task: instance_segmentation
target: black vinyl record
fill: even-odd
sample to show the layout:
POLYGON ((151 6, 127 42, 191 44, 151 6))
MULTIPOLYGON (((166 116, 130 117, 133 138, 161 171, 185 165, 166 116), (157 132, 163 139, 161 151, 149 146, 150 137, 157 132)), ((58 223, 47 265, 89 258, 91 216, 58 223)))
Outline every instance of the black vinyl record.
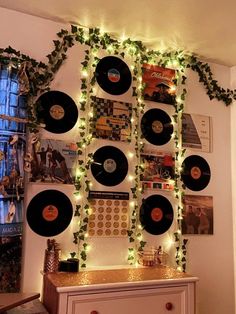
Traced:
POLYGON ((39 235, 46 237, 56 236, 62 232, 67 228, 71 221, 73 214, 73 208, 71 203, 68 197, 63 193, 57 190, 46 190, 39 193, 33 197, 28 206, 26 215, 28 224, 33 231, 39 235))
POLYGON ((123 152, 119 149, 113 146, 103 146, 97 150, 94 154, 93 158, 93 162, 91 165, 91 171, 95 179, 100 183, 106 186, 113 186, 117 185, 122 182, 125 178, 127 174, 128 170, 128 162, 126 157, 123 152))
POLYGON ((128 66, 124 61, 117 57, 112 56, 108 56, 101 59, 98 63, 96 67, 95 73, 96 79, 100 87, 106 92, 113 95, 120 95, 126 92, 130 88, 132 79, 131 73, 128 66))
POLYGON ((62 92, 58 91, 48 91, 43 94, 38 98, 37 103, 37 116, 38 120, 45 124, 45 129, 50 132, 59 134, 67 132, 73 128, 77 121, 78 117, 78 110, 76 105, 72 98, 66 94, 62 92))
POLYGON ((140 220, 141 224, 148 233, 155 235, 159 235, 165 233, 170 227, 173 221, 174 212, 171 204, 168 199, 161 195, 152 195, 145 199, 144 199, 140 209, 140 220))
POLYGON ((152 144, 157 145, 163 145, 167 143, 171 138, 173 131, 173 126, 171 122, 171 119, 168 114, 164 111, 160 109, 156 108, 149 110, 145 112, 141 120, 141 131, 145 139, 152 144))
POLYGON ((211 175, 210 167, 209 166, 207 162, 203 157, 196 155, 192 155, 188 157, 183 161, 182 166, 183 170, 181 176, 183 182, 189 190, 198 191, 203 190, 209 183, 211 175))

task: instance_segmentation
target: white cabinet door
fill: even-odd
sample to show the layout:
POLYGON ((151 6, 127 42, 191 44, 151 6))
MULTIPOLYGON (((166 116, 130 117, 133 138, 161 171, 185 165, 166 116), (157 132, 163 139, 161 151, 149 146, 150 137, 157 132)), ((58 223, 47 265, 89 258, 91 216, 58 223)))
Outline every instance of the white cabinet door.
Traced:
POLYGON ((185 286, 163 288, 140 290, 116 292, 101 293, 86 295, 72 295, 68 296, 68 308, 67 313, 70 314, 169 314, 193 314, 193 309, 187 308, 191 306, 187 301, 188 286, 185 286))

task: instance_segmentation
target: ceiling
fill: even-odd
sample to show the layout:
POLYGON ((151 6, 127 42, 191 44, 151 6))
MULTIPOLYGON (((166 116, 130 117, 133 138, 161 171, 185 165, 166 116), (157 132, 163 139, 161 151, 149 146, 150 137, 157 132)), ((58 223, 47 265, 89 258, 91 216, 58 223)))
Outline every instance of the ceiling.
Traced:
POLYGON ((206 60, 229 66, 236 66, 236 0, 230 0, 221 1, 217 0, 117 0, 16 0, 0 0, 0 7, 6 8, 48 19, 59 22, 67 23, 89 27, 98 27, 109 33, 118 39, 123 36, 127 36, 134 40, 141 40, 145 45, 150 46, 155 49, 183 49, 195 53, 200 57, 206 60))

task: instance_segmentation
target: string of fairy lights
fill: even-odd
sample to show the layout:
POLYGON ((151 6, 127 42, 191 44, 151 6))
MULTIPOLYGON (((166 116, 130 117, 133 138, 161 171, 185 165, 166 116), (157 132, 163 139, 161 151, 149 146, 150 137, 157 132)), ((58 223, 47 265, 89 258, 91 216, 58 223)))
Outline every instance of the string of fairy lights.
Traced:
MULTIPOLYGON (((74 243, 78 245, 78 249, 82 263, 81 267, 86 267, 87 253, 90 247, 87 242, 87 229, 89 218, 89 213, 92 213, 87 197, 90 188, 92 183, 88 178, 88 171, 90 166, 93 161, 93 154, 87 154, 87 150, 93 139, 93 108, 94 104, 93 99, 95 95, 94 88, 96 81, 94 74, 97 63, 100 59, 98 56, 101 49, 105 50, 107 55, 117 55, 122 58, 126 56, 131 57, 133 62, 130 67, 132 72, 133 88, 132 127, 131 143, 133 143, 135 153, 130 152, 129 157, 136 158, 136 163, 134 174, 129 174, 128 179, 131 183, 130 216, 130 227, 128 231, 129 245, 127 258, 130 264, 136 264, 138 259, 138 252, 142 251, 147 243, 143 239, 143 229, 139 221, 139 210, 144 191, 140 182, 140 177, 144 169, 140 156, 144 146, 140 129, 139 123, 145 107, 145 103, 143 99, 143 93, 144 85, 142 81, 142 63, 146 62, 163 66, 169 65, 171 60, 176 69, 179 64, 178 61, 179 56, 173 58, 173 55, 161 56, 154 52, 149 52, 148 58, 142 53, 143 47, 140 42, 133 42, 130 40, 125 40, 121 42, 112 39, 106 34, 100 34, 100 30, 97 29, 94 31, 89 30, 82 38, 80 29, 80 41, 89 43, 90 49, 85 50, 85 57, 82 62, 81 77, 81 86, 80 109, 86 113, 84 118, 82 117, 79 125, 80 133, 80 140, 78 144, 80 159, 76 187, 78 191, 74 194, 80 195, 78 209, 75 214, 78 218, 78 223, 79 231, 74 233, 74 243)), ((185 91, 184 90, 177 101, 175 107, 175 114, 173 117, 176 127, 174 132, 175 150, 175 198, 179 200, 177 207, 177 228, 175 234, 176 243, 177 243, 176 261, 180 270, 185 270, 185 265, 183 257, 186 252, 181 236, 182 200, 180 188, 180 172, 179 165, 181 163, 180 156, 184 157, 179 140, 181 133, 181 116, 184 107, 183 103, 185 91)), ((183 82, 183 67, 177 72, 183 82)), ((178 85, 180 80, 175 79, 178 85)))
POLYGON ((135 149, 127 154, 136 165, 133 174, 129 174, 131 186, 130 213, 130 226, 128 232, 129 244, 127 258, 130 264, 135 264, 137 260, 137 253, 143 250, 146 244, 143 237, 142 227, 139 222, 139 209, 143 196, 143 190, 140 180, 140 176, 144 170, 140 157, 144 146, 140 129, 139 122, 145 108, 145 103, 143 97, 142 64, 146 63, 175 69, 176 73, 175 85, 177 97, 172 118, 174 130, 173 134, 175 167, 174 188, 176 225, 173 235, 176 251, 175 257, 177 268, 181 271, 185 271, 187 250, 186 248, 187 240, 182 237, 181 227, 183 216, 183 198, 185 188, 181 180, 181 167, 185 154, 185 149, 182 149, 181 141, 182 115, 184 111, 186 95, 187 91, 185 87, 186 79, 186 69, 190 68, 199 75, 199 80, 203 85, 209 98, 222 101, 227 105, 231 104, 236 97, 236 91, 220 87, 214 78, 209 65, 199 60, 197 56, 183 51, 166 51, 150 50, 145 47, 141 41, 135 41, 128 38, 117 39, 102 31, 98 28, 83 28, 72 25, 70 31, 62 29, 57 35, 58 39, 53 41, 54 47, 53 51, 47 55, 48 63, 39 62, 20 52, 10 47, 0 50, 0 63, 6 65, 20 68, 24 67, 24 75, 20 83, 25 90, 24 94, 27 95, 28 111, 28 125, 30 132, 37 132, 41 122, 37 118, 37 100, 39 96, 50 89, 50 85, 57 71, 61 68, 67 57, 67 50, 78 43, 84 46, 84 59, 81 63, 81 90, 79 99, 81 114, 79 119, 78 162, 75 185, 75 194, 76 206, 74 214, 76 221, 76 230, 73 234, 73 242, 77 247, 76 251, 70 254, 78 256, 82 261, 81 266, 85 268, 90 247, 87 240, 87 229, 91 208, 87 197, 93 181, 89 178, 88 171, 93 160, 93 154, 89 152, 90 145, 94 139, 92 132, 94 120, 94 105, 93 98, 96 94, 96 85, 95 68, 100 59, 98 54, 102 51, 109 55, 116 55, 121 58, 130 57, 130 68, 132 72, 133 105, 132 110, 132 132, 130 141, 135 149))

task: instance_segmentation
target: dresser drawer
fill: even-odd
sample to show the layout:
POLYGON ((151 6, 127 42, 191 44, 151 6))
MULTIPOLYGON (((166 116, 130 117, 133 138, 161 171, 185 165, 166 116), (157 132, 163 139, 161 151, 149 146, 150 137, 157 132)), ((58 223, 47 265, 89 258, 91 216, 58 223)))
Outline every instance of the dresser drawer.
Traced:
POLYGON ((70 314, 145 314, 187 314, 194 313, 192 309, 188 308, 187 296, 188 292, 188 286, 180 286, 176 287, 171 287, 151 289, 141 290, 135 290, 116 292, 101 293, 85 295, 68 295, 68 303, 67 313, 70 314))

